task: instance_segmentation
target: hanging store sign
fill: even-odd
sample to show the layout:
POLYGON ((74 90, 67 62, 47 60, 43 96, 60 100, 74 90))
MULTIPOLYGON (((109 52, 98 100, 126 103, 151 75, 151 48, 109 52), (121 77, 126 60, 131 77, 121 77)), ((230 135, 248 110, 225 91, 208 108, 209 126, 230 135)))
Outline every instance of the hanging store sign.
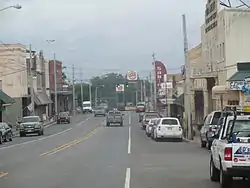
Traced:
POLYGON ((229 85, 230 90, 241 91, 244 84, 244 81, 231 81, 230 80, 229 85))
POLYGON ((128 71, 127 74, 127 80, 132 81, 136 81, 138 77, 137 74, 137 72, 135 71, 128 71))
POLYGON ((161 83, 164 83, 164 75, 168 74, 167 73, 165 65, 162 62, 158 61, 154 61, 156 62, 152 62, 154 63, 155 71, 156 87, 157 92, 161 87, 161 83))
POLYGON ((116 92, 124 92, 124 84, 118 84, 116 87, 116 92))

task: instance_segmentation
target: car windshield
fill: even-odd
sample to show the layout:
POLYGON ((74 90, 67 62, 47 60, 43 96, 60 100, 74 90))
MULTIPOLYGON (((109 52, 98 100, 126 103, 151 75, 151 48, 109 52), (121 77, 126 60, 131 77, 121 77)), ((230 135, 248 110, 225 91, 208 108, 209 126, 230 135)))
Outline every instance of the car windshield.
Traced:
MULTIPOLYGON (((234 125, 233 132, 243 131, 245 130, 249 130, 250 132, 250 120, 236 120, 234 125)), ((231 120, 230 119, 228 128, 227 133, 227 135, 230 134, 231 129, 233 122, 233 120, 231 120)))
POLYGON ((116 110, 115 115, 121 115, 121 112, 117 111, 116 110))
POLYGON ((39 117, 24 117, 22 122, 24 123, 33 122, 39 122, 39 117))
POLYGON ((61 112, 60 111, 59 116, 64 116, 62 117, 68 116, 68 113, 66 112, 61 112))
POLYGON ((4 129, 6 125, 4 123, 0 123, 0 129, 4 129))
POLYGON ((90 107, 92 105, 88 104, 83 104, 83 107, 90 107))
POLYGON ((162 125, 178 125, 178 123, 179 125, 178 120, 174 119, 167 118, 169 119, 163 119, 162 121, 162 125))
POLYGON ((147 114, 149 115, 145 115, 145 119, 150 119, 156 118, 160 117, 156 114, 147 114))
POLYGON ((97 107, 97 110, 103 110, 105 108, 103 107, 97 107))

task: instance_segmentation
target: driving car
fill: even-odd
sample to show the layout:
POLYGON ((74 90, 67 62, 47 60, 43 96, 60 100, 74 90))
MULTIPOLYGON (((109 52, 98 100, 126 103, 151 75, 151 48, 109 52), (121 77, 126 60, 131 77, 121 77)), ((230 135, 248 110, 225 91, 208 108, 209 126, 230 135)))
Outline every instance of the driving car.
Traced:
POLYGON ((97 116, 106 116, 106 109, 104 107, 100 106, 98 107, 94 110, 94 114, 95 118, 97 116))
POLYGON ((43 122, 39 116, 25 116, 27 117, 23 117, 20 123, 20 129, 19 134, 20 132, 20 137, 23 137, 27 135, 28 134, 35 134, 39 135, 37 136, 44 135, 44 127, 43 122))
POLYGON ((106 125, 107 127, 111 125, 109 124, 120 124, 118 125, 123 126, 123 115, 120 111, 116 110, 112 110, 114 111, 109 111, 107 115, 106 121, 106 125))
POLYGON ((4 140, 4 142, 12 141, 13 135, 11 127, 7 123, 3 122, 1 122, 0 125, 0 144, 2 144, 4 140))
POLYGON ((146 106, 145 108, 145 103, 141 102, 142 103, 138 103, 136 106, 136 111, 137 113, 141 112, 145 112, 146 106))
POLYGON ((66 123, 64 122, 69 123, 70 123, 70 117, 68 112, 60 112, 57 117, 57 124, 61 124, 62 122, 66 123))
POLYGON ((178 139, 181 141, 182 141, 183 135, 183 131, 180 123, 178 119, 179 118, 168 117, 164 117, 166 118, 160 118, 157 120, 157 124, 155 128, 154 129, 153 137, 155 141, 159 141, 157 140, 164 138, 178 139))

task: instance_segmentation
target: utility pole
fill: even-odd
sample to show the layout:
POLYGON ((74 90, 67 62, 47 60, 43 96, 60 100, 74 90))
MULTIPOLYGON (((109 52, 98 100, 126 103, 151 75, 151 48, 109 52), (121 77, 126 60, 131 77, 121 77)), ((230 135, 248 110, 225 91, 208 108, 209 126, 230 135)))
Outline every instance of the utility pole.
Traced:
POLYGON ((143 98, 144 100, 143 101, 145 102, 147 97, 146 94, 146 81, 144 80, 142 80, 143 84, 143 94, 144 94, 143 98))
POLYGON ((191 112, 191 104, 190 87, 190 67, 188 59, 188 46, 187 31, 186 20, 186 16, 184 13, 182 16, 183 31, 184 45, 185 67, 185 102, 185 118, 187 123, 188 139, 194 140, 193 139, 193 132, 191 112))
POLYGON ((143 100, 143 80, 140 80, 140 102, 144 101, 143 100))
POLYGON ((152 110, 152 109, 153 105, 152 107, 153 103, 153 86, 151 73, 150 71, 149 76, 150 90, 150 110, 152 110))
POLYGON ((73 93, 72 91, 73 95, 73 102, 72 100, 73 104, 72 109, 73 107, 72 111, 73 109, 73 116, 77 115, 75 113, 76 104, 75 103, 75 67, 73 64, 72 69, 72 74, 73 72, 72 76, 73 75, 72 81, 73 79, 73 86, 72 84, 73 88, 73 93))
POLYGON ((153 73, 154 87, 153 86, 154 90, 154 108, 157 112, 157 88, 156 77, 155 62, 156 64, 155 53, 152 54, 153 60, 153 73))
POLYGON ((29 73, 30 79, 29 77, 30 81, 30 89, 31 101, 32 109, 31 114, 34 115, 35 115, 35 110, 34 97, 34 93, 33 78, 32 69, 31 69, 33 61, 32 52, 32 47, 30 43, 29 48, 29 54, 30 58, 29 65, 29 73))
POLYGON ((56 59, 56 55, 54 51, 53 55, 53 59, 54 71, 54 99, 55 99, 54 103, 55 115, 59 114, 58 113, 57 97, 57 72, 56 59))
POLYGON ((92 106, 92 85, 89 81, 89 99, 92 106))
POLYGON ((81 107, 83 103, 83 76, 82 69, 81 67, 80 71, 81 85, 80 84, 81 96, 81 107))
POLYGON ((98 86, 96 86, 95 91, 95 107, 97 107, 98 95, 98 86))

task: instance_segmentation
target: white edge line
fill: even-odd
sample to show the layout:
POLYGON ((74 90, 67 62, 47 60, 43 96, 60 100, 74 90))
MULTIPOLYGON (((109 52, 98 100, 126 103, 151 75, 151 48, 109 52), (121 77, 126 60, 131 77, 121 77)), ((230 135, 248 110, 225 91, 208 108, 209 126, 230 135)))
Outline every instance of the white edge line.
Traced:
POLYGON ((129 130, 128 143, 128 154, 131 154, 131 126, 129 126, 129 130))
POLYGON ((125 185, 124 188, 130 188, 130 184, 131 174, 131 170, 132 169, 128 168, 126 170, 125 185))
POLYGON ((1 146, 0 150, 11 148, 14 147, 28 144, 43 140, 45 140, 52 137, 59 135, 60 135, 73 129, 71 128, 64 130, 55 134, 47 136, 47 137, 40 138, 38 139, 25 142, 21 143, 8 146, 2 147, 1 146))
POLYGON ((131 113, 129 113, 129 125, 131 125, 131 113))

